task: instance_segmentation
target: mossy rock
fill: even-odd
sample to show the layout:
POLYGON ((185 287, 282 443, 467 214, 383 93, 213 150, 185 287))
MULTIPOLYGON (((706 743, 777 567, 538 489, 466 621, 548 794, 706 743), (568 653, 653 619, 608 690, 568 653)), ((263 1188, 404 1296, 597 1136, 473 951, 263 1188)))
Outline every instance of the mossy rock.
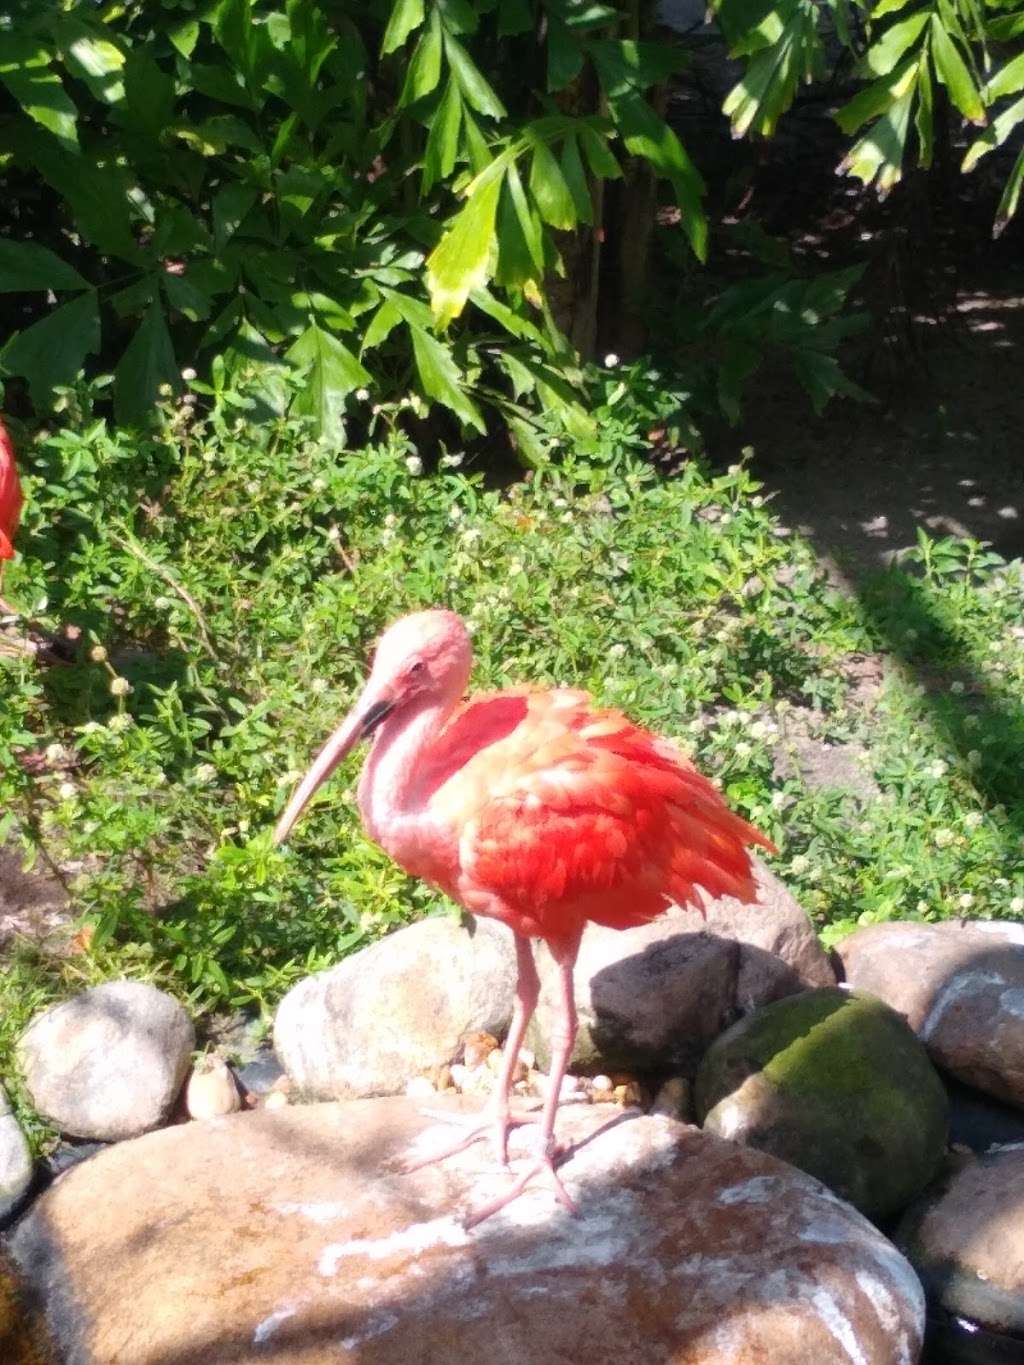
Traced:
POLYGON ((904 1208, 925 1186, 938 1168, 947 1144, 948 1103, 945 1090, 921 1043, 900 1015, 873 996, 836 989, 820 989, 793 996, 757 1009, 720 1036, 705 1055, 696 1082, 697 1109, 704 1129, 767 1151, 815 1176, 870 1217, 880 1218, 904 1208))

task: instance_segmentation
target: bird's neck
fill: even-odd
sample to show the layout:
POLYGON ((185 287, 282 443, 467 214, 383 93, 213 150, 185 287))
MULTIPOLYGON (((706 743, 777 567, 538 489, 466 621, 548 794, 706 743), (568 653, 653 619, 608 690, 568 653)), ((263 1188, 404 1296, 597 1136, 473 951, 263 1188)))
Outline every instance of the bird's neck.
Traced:
POLYGON ((440 733, 457 700, 453 698, 425 699, 421 705, 398 715, 383 724, 375 739, 360 778, 358 800, 364 824, 368 833, 396 856, 400 855, 391 845, 413 830, 423 818, 423 808, 417 794, 417 777, 425 756, 440 733))

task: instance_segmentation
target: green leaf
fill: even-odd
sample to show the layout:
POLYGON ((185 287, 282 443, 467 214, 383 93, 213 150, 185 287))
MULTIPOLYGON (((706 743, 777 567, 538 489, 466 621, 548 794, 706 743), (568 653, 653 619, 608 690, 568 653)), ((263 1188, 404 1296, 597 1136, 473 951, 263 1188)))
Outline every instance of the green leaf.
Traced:
POLYGON ((214 231, 214 246, 217 253, 221 252, 226 244, 236 231, 254 205, 258 196, 256 187, 237 181, 227 184, 218 190, 212 201, 212 215, 214 231))
POLYGON ((382 54, 389 54, 403 45, 410 34, 423 23, 425 13, 423 0, 395 0, 384 35, 381 48, 382 54))
POLYGON ((188 60, 191 56, 197 42, 200 30, 199 22, 193 18, 178 23, 168 31, 168 37, 172 44, 182 57, 188 60))
POLYGON ((237 68, 248 80, 255 75, 255 28, 252 15, 251 0, 220 0, 213 10, 213 31, 219 43, 237 68))
POLYGON ((536 270, 538 279, 543 276, 545 265, 543 242, 543 230, 540 220, 528 199, 516 164, 513 160, 508 167, 506 179, 510 197, 519 225, 523 239, 536 270))
POLYGON ((584 55, 583 44, 555 14, 548 14, 547 52, 547 89, 551 92, 557 92, 565 89, 578 77, 583 67, 584 55))
POLYGON ((900 180, 912 105, 917 66, 915 61, 910 68, 912 78, 906 92, 892 102, 887 110, 855 145, 840 164, 839 170, 859 178, 866 186, 876 180, 878 192, 883 197, 900 180))
POLYGON ((128 124, 133 132, 143 130, 157 142, 174 118, 175 92, 173 77, 159 67, 148 51, 139 46, 131 51, 125 65, 125 89, 128 124))
POLYGON ((877 42, 873 43, 864 60, 865 68, 876 76, 886 75, 894 69, 920 35, 929 17, 929 10, 920 10, 891 25, 877 42))
POLYGON ((986 84, 984 93, 987 103, 991 103, 1001 97, 1019 92, 1024 86, 1024 53, 1020 53, 1001 68, 986 84))
POLYGON ((94 97, 108 104, 116 104, 125 96, 122 75, 125 59, 124 54, 104 35, 102 27, 93 27, 70 15, 60 17, 54 27, 63 60, 70 73, 86 83, 94 97))
POLYGON ((378 346, 384 342, 396 325, 402 321, 402 315, 392 300, 385 299, 376 312, 363 334, 362 347, 363 352, 378 346))
POLYGON ((1009 221, 1016 213, 1024 180, 1024 149, 1021 150, 1009 176, 998 206, 993 229, 993 236, 999 236, 1009 221))
POLYGON ((193 322, 208 319, 211 311, 211 302, 208 294, 195 283, 188 275, 178 276, 164 272, 161 282, 169 305, 176 311, 193 322))
POLYGON ((707 251, 707 222, 701 202, 704 186, 700 176, 677 136, 642 97, 635 95, 612 102, 612 114, 629 151, 646 159, 657 173, 672 184, 682 215, 682 225, 696 256, 703 261, 707 251))
POLYGON ((29 38, 5 32, 0 47, 0 79, 28 117, 56 136, 65 148, 74 151, 78 149, 77 112, 58 75, 50 68, 49 54, 44 46, 29 38))
POLYGON ((483 312, 495 320, 511 334, 521 339, 530 340, 543 347, 546 341, 541 332, 530 319, 519 314, 496 298, 488 289, 482 287, 472 291, 470 299, 483 312))
POLYGON ((459 89, 454 79, 450 78, 446 84, 445 91, 431 121, 424 157, 422 183, 422 191, 425 195, 437 182, 450 176, 456 162, 463 107, 459 89))
POLYGON ((506 110, 495 92, 480 72, 461 43, 446 31, 444 37, 445 50, 453 73, 466 100, 477 112, 495 118, 505 117, 506 110))
POLYGON ((866 123, 882 114, 897 100, 913 88, 918 78, 919 60, 915 55, 905 59, 887 78, 874 82, 857 93, 835 116, 836 122, 844 133, 851 134, 866 123))
POLYGON ((32 242, 15 242, 0 238, 0 293, 27 292, 42 290, 77 290, 89 288, 88 282, 75 270, 47 248, 32 242))
POLYGON ((607 137, 584 125, 580 130, 580 137, 591 173, 597 179, 611 179, 621 177, 622 171, 618 161, 610 149, 607 137))
POLYGON ((963 59, 939 17, 934 15, 931 27, 931 52, 938 79, 946 86, 951 100, 965 118, 977 125, 983 125, 986 121, 986 115, 979 91, 963 59))
POLYGON ((96 290, 89 289, 12 338, 0 353, 0 362, 7 373, 23 376, 27 381, 33 402, 39 408, 49 406, 55 387, 73 384, 88 355, 98 353, 100 348, 100 324, 96 290))
POLYGON ((549 148, 543 143, 537 143, 534 148, 529 179, 530 192, 543 219, 556 229, 568 230, 576 226, 576 210, 572 195, 558 164, 549 148))
POLYGON ((426 280, 436 324, 442 328, 461 314, 470 292, 485 283, 490 274, 492 257, 495 251, 495 217, 504 169, 504 164, 490 176, 486 170, 475 182, 465 205, 459 212, 426 262, 426 280))
POLYGON ((161 385, 169 384, 175 392, 180 388, 180 376, 160 299, 155 297, 149 306, 140 324, 117 365, 114 375, 115 381, 114 403, 116 420, 125 425, 140 425, 149 417, 158 398, 161 385))
POLYGON ((1016 127, 1024 120, 1024 98, 1021 98, 1006 108, 997 116, 965 154, 961 167, 962 172, 970 172, 981 158, 995 148, 1003 144, 1016 127))
POLYGON ((593 223, 593 208, 590 191, 587 181, 576 138, 570 135, 565 140, 560 161, 562 174, 572 196, 577 221, 589 224, 593 223))
POLYGON ((417 44, 408 67, 398 106, 403 107, 429 94, 438 85, 441 70, 442 40, 440 22, 435 11, 432 15, 430 25, 417 44))
POLYGON ((449 346, 419 327, 410 325, 414 356, 421 387, 426 395, 442 403, 458 416, 461 422, 483 434, 486 430, 482 415, 463 389, 463 377, 453 357, 449 346))
POLYGON ((875 5, 871 11, 871 17, 872 21, 876 21, 892 13, 898 12, 906 6, 909 0, 879 0, 879 3, 875 5))
POLYGON ((371 383, 371 377, 354 354, 335 337, 313 322, 285 354, 287 359, 304 372, 304 384, 293 403, 293 412, 313 418, 315 431, 322 435, 336 434, 342 420, 345 397, 354 390, 371 383))

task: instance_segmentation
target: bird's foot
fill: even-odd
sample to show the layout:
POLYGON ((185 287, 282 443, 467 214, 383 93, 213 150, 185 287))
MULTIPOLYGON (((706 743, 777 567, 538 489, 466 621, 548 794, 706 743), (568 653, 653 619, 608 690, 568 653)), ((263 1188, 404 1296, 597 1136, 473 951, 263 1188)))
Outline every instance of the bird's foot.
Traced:
POLYGON ((553 1187, 556 1198, 570 1214, 576 1215, 578 1211, 576 1204, 568 1193, 557 1171, 557 1166, 565 1153, 553 1140, 549 1140, 538 1154, 533 1164, 517 1177, 506 1191, 487 1203, 469 1212, 463 1220, 463 1225, 467 1230, 477 1226, 484 1221, 505 1208, 521 1195, 536 1176, 546 1173, 553 1187))
POLYGON ((464 1151, 476 1142, 490 1135, 493 1139, 494 1153, 500 1165, 508 1166, 508 1134, 512 1129, 537 1122, 537 1115, 528 1111, 521 1113, 464 1114, 450 1111, 423 1109, 419 1113, 443 1122, 459 1126, 468 1126, 466 1132, 453 1144, 423 1157, 410 1157, 401 1163, 402 1173, 409 1173, 427 1166, 441 1162, 464 1151))

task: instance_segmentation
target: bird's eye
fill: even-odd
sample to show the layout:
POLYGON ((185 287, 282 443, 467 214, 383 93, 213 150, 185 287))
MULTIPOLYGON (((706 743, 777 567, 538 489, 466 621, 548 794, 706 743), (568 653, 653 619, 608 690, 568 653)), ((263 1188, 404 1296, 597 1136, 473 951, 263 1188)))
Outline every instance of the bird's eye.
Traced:
POLYGON ((410 675, 415 676, 419 676, 423 674, 426 666, 423 661, 416 661, 410 665, 409 670, 410 675))

